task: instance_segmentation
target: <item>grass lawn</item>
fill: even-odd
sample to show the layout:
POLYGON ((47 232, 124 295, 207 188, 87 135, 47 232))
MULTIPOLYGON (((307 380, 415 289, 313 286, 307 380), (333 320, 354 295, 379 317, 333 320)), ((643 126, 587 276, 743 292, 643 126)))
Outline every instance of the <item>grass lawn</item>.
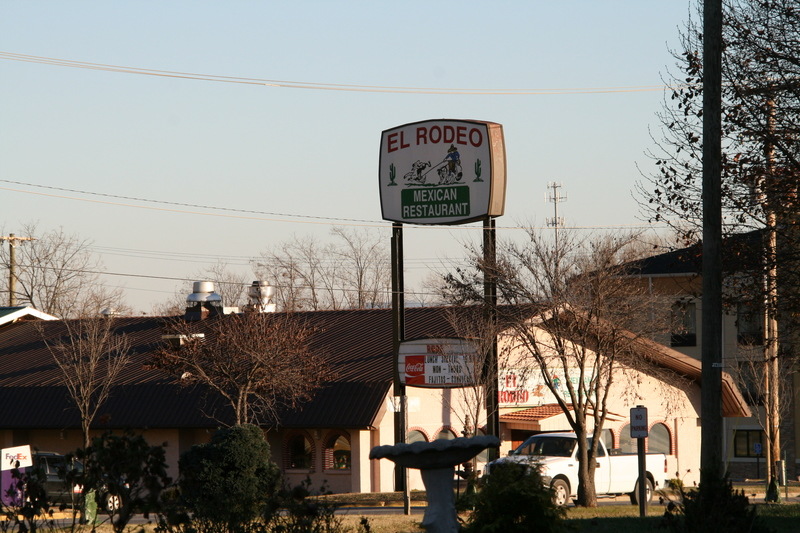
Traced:
MULTIPOLYGON (((604 505, 596 508, 581 508, 571 507, 567 509, 567 520, 573 527, 574 533, 637 533, 650 531, 655 533, 662 522, 664 507, 660 505, 650 505, 648 517, 640 518, 637 505, 604 505)), ((778 533, 797 533, 800 529, 800 504, 758 504, 758 514, 778 533)), ((406 516, 399 513, 389 515, 374 515, 367 518, 370 533, 420 533, 424 531, 420 528, 421 514, 406 516)), ((401 495, 383 494, 385 495, 346 495, 355 499, 345 503, 357 506, 396 505, 401 502, 401 495)), ((365 528, 359 526, 363 517, 356 513, 341 517, 347 533, 364 532, 365 528)), ((129 532, 153 532, 152 526, 130 526, 129 532)), ((424 505, 424 494, 419 494, 413 501, 414 506, 424 505)), ((106 525, 98 528, 98 533, 110 533, 112 529, 106 525)), ((336 499, 340 499, 344 495, 337 495, 336 499)))
MULTIPOLYGON (((574 533, 640 533, 644 531, 658 531, 664 510, 661 506, 651 506, 647 517, 640 518, 637 506, 603 506, 595 508, 568 508, 567 520, 574 528, 574 533)), ((766 523, 778 533, 797 533, 800 529, 800 504, 778 504, 776 505, 758 505, 759 515, 763 516, 766 523)), ((418 525, 422 518, 419 514, 408 517, 401 515, 368 517, 371 533, 417 533, 423 531, 418 525)), ((359 523, 360 516, 347 516, 344 522, 355 530, 359 523)))

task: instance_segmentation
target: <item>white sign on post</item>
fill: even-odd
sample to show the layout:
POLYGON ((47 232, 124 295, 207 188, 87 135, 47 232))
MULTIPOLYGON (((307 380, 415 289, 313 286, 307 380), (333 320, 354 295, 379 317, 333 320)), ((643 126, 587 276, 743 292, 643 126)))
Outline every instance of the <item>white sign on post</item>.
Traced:
POLYGON ((467 120, 437 119, 402 125, 383 132, 381 139, 379 179, 383 219, 404 223, 441 225, 460 224, 500 216, 504 212, 506 168, 502 125, 490 122, 467 120))
POLYGON ((642 406, 638 406, 630 409, 630 438, 646 438, 648 435, 648 423, 647 408, 642 406))

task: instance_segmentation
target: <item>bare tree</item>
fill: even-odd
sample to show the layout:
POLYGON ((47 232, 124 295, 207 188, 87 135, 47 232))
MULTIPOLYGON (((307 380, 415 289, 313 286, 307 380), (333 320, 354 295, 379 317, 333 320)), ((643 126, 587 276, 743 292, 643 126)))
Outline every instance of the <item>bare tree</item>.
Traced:
MULTIPOLYGON (((647 365, 641 356, 643 344, 666 330, 666 317, 655 312, 657 304, 645 288, 625 277, 625 266, 632 258, 628 250, 637 248, 634 236, 607 237, 582 241, 571 235, 560 236, 558 245, 551 245, 534 230, 529 230, 529 239, 525 244, 504 243, 499 246, 497 265, 492 272, 497 282, 500 305, 497 310, 500 323, 504 329, 503 342, 518 358, 517 364, 524 365, 552 393, 578 438, 579 477, 578 502, 586 506, 596 506, 594 475, 598 439, 588 440, 590 433, 600 434, 606 419, 608 398, 616 381, 637 378, 634 369, 651 373, 659 372, 654 365, 647 365)), ((481 253, 477 249, 472 256, 473 269, 461 270, 447 279, 450 297, 462 301, 483 301, 482 278, 488 272, 481 253)), ((615 390, 635 392, 635 388, 622 386, 615 390)))
POLYGON ((99 411, 110 395, 111 391, 121 372, 130 360, 130 343, 126 335, 119 332, 116 327, 117 322, 114 317, 95 316, 63 321, 64 333, 55 339, 45 333, 45 328, 53 327, 49 322, 38 326, 43 339, 61 373, 70 396, 79 411, 85 448, 91 444, 90 427, 99 411))
POLYGON ((335 309, 339 308, 341 303, 341 294, 336 289, 336 265, 331 262, 331 246, 321 244, 312 237, 301 238, 295 237, 290 241, 282 243, 276 248, 263 252, 253 268, 260 278, 268 281, 276 287, 276 299, 279 308, 287 311, 308 310, 316 310, 328 308, 335 309))
MULTIPOLYGON (((113 308, 123 310, 121 289, 108 289, 100 281, 102 262, 90 252, 90 241, 65 233, 63 228, 45 233, 39 233, 35 224, 25 224, 20 234, 33 238, 16 248, 16 300, 46 313, 65 318, 78 316, 93 309, 113 308)), ((0 263, 6 269, 11 268, 9 253, 0 246, 0 263)), ((0 279, 3 289, 8 290, 7 279, 4 275, 0 279)))
POLYGON ((260 278, 270 282, 276 289, 276 299, 279 309, 290 311, 351 308, 387 307, 390 299, 390 267, 387 242, 380 239, 379 235, 364 231, 350 231, 337 227, 332 230, 333 242, 324 245, 312 238, 295 238, 261 254, 261 258, 255 263, 254 268, 260 278))
POLYGON ((193 323, 178 318, 168 325, 168 331, 182 340, 182 346, 167 346, 157 351, 153 358, 154 365, 170 373, 186 385, 199 384, 218 394, 233 411, 235 424, 267 422, 277 422, 281 408, 295 408, 312 397, 316 389, 332 377, 321 354, 310 346, 313 329, 300 317, 292 314, 247 312, 243 314, 220 316, 193 323))
POLYGON ((332 230, 333 235, 339 238, 341 244, 335 252, 341 262, 339 278, 349 308, 362 308, 388 307, 391 284, 390 265, 388 254, 388 246, 376 236, 363 232, 349 232, 342 228, 338 227, 332 230))

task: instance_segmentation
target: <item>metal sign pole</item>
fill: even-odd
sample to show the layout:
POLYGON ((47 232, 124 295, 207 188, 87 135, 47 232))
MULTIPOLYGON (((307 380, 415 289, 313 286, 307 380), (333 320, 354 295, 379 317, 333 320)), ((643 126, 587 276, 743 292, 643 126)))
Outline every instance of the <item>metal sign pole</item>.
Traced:
POLYGON ((638 468, 638 490, 639 512, 641 518, 647 516, 647 507, 646 486, 647 482, 646 475, 645 440, 645 438, 637 438, 638 468))
MULTIPOLYGON (((403 267, 403 239, 401 223, 393 223, 393 230, 391 242, 392 282, 393 349, 394 369, 395 369, 393 387, 395 408, 394 421, 395 443, 401 443, 406 442, 407 434, 407 400, 405 386, 401 381, 398 371, 399 350, 405 336, 404 288, 403 267)), ((395 490, 403 492, 404 511, 407 516, 411 514, 410 494, 407 468, 397 465, 395 471, 395 490)))
MULTIPOLYGON (((497 316, 497 293, 495 268, 496 258, 496 236, 494 219, 490 217, 484 221, 484 304, 489 333, 493 337, 488 349, 484 371, 487 417, 487 434, 496 436, 500 439, 499 418, 498 377, 498 362, 496 330, 497 316)), ((488 461, 496 459, 498 455, 498 448, 488 448, 488 461)))
POLYGON ((637 439, 638 470, 637 493, 637 497, 639 505, 640 517, 645 517, 647 514, 647 487, 648 481, 646 475, 645 438, 647 438, 649 429, 647 408, 641 405, 630 409, 630 437, 637 439))

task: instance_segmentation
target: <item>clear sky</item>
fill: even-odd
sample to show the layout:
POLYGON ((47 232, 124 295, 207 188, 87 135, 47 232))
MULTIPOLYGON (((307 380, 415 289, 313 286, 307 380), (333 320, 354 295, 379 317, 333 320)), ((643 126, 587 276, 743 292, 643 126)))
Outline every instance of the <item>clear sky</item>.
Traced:
MULTIPOLYGON (((508 165, 506 214, 496 221, 502 237, 512 235, 520 224, 544 225, 554 206, 545 200, 547 182, 559 182, 568 199, 558 206, 567 226, 604 227, 643 225, 631 190, 651 163, 645 155, 663 96, 662 77, 674 63, 670 52, 691 9, 689 0, 441 1, 37 1, 3 0, 0 7, 0 230, 17 234, 22 223, 37 222, 42 231, 60 228, 90 240, 110 273, 108 285, 124 287, 130 304, 142 312, 184 290, 186 283, 161 277, 182 279, 222 259, 249 273, 248 260, 267 248, 297 236, 313 235, 326 240, 332 225, 377 226, 389 240, 389 223, 381 220, 377 175, 380 132, 401 124, 435 118, 487 120, 503 124, 508 165), (18 60, 22 55, 124 67, 122 72, 18 60), (198 74, 198 80, 174 75, 143 75, 143 69, 198 74), (386 88, 441 88, 440 94, 386 88)), ((429 266, 439 269, 480 226, 408 228, 405 235, 407 278, 413 284, 429 266)))

